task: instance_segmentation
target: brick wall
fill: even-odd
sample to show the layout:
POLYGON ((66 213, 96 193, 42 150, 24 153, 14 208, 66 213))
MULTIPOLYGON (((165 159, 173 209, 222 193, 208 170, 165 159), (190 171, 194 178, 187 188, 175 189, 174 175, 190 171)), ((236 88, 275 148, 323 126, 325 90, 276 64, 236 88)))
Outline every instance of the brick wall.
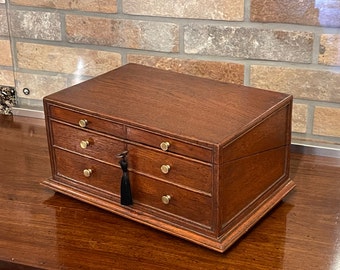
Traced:
POLYGON ((48 94, 107 71, 129 62, 133 62, 238 84, 242 84, 294 94, 293 129, 293 141, 314 144, 340 145, 340 0, 321 1, 317 0, 207 0, 203 1, 191 0, 84 0, 80 1, 68 0, 0 0, 0 84, 16 85, 21 106, 41 106, 42 97, 48 94), (26 87, 31 90, 30 96, 25 96, 21 90, 26 87))

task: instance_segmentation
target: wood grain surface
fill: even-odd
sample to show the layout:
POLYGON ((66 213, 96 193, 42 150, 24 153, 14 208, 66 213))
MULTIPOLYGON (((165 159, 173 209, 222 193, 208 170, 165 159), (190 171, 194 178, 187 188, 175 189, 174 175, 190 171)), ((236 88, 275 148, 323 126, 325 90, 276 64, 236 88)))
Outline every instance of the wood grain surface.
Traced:
POLYGON ((327 269, 331 270, 340 269, 340 159, 291 153, 291 176, 297 187, 277 206, 226 252, 222 254, 156 230, 52 191, 39 184, 51 175, 44 122, 37 119, 21 117, 1 116, 0 122, 0 269, 182 269, 327 269))

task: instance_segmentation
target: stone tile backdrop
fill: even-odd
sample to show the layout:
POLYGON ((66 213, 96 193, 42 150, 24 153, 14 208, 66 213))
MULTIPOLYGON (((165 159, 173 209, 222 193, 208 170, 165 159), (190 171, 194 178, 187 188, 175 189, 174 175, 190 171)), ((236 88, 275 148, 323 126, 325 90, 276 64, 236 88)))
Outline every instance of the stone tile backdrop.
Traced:
POLYGON ((19 106, 26 107, 37 107, 41 110, 43 96, 90 78, 130 62, 137 63, 237 84, 242 84, 294 94, 293 123, 293 142, 340 147, 340 0, 323 1, 317 0, 208 0, 204 1, 190 0, 81 0, 0 0, 0 84, 15 86, 18 92, 19 106), (30 88, 30 93, 27 97, 22 93, 22 88, 30 88))

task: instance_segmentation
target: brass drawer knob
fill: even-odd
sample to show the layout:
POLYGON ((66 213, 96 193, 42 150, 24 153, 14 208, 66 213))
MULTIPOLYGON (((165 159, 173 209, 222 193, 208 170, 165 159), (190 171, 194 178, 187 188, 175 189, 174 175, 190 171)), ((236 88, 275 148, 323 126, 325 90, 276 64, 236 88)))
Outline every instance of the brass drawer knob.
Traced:
POLYGON ((170 145, 170 143, 168 142, 163 142, 160 144, 160 148, 164 151, 167 151, 169 149, 170 145))
POLYGON ((86 119, 81 119, 81 121, 80 119, 78 123, 79 125, 79 126, 84 128, 85 127, 87 126, 88 122, 86 119))
POLYGON ((161 168, 161 172, 164 174, 168 174, 170 170, 171 166, 170 168, 170 165, 162 165, 161 168))
POLYGON ((90 144, 91 143, 87 140, 84 140, 80 142, 80 146, 82 149, 86 149, 90 144))
POLYGON ((162 202, 165 204, 169 204, 170 202, 171 196, 169 195, 166 195, 162 196, 162 202))
POLYGON ((84 169, 83 171, 83 175, 86 177, 90 177, 91 176, 93 172, 92 169, 84 169))

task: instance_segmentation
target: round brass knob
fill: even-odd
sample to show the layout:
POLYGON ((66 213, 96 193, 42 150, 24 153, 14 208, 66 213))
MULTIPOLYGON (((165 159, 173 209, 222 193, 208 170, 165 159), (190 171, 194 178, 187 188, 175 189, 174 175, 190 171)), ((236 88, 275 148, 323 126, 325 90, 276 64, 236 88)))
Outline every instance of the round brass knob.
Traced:
POLYGON ((160 148, 164 151, 167 151, 169 149, 170 145, 170 143, 168 142, 163 142, 160 144, 160 148))
POLYGON ((85 127, 87 126, 88 122, 86 119, 81 119, 81 121, 80 119, 78 123, 79 125, 79 126, 84 128, 85 127))
POLYGON ((85 177, 90 177, 93 172, 92 169, 85 169, 84 168, 83 173, 85 177))
POLYGON ((80 142, 80 146, 82 149, 86 149, 90 144, 91 143, 87 140, 84 140, 80 142))
POLYGON ((168 174, 170 170, 171 166, 170 168, 170 165, 162 165, 161 168, 162 173, 164 174, 168 174))
POLYGON ((162 196, 162 202, 165 204, 169 204, 170 202, 171 196, 169 195, 166 195, 162 196))

